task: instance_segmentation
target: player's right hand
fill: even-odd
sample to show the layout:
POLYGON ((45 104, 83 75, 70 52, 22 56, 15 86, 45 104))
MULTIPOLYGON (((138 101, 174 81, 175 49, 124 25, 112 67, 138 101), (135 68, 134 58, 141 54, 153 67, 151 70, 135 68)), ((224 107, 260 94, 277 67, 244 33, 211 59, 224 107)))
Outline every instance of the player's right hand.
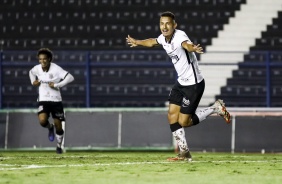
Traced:
POLYGON ((130 36, 129 34, 126 38, 127 44, 131 46, 129 47, 134 47, 139 46, 136 44, 136 40, 134 38, 130 37, 130 36))
POLYGON ((40 86, 40 84, 41 84, 39 80, 35 80, 33 83, 33 86, 40 86))

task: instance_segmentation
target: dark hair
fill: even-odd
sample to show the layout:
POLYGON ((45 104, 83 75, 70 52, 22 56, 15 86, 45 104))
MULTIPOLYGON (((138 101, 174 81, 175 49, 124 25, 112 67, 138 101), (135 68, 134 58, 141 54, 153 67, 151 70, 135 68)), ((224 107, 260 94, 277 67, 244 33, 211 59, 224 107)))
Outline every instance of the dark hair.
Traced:
POLYGON ((168 11, 161 13, 160 17, 169 17, 173 20, 175 21, 175 16, 172 12, 168 11))
POLYGON ((52 51, 48 48, 42 48, 40 49, 39 49, 37 53, 37 58, 40 54, 44 54, 48 56, 46 57, 50 59, 50 63, 53 59, 53 55, 52 51))

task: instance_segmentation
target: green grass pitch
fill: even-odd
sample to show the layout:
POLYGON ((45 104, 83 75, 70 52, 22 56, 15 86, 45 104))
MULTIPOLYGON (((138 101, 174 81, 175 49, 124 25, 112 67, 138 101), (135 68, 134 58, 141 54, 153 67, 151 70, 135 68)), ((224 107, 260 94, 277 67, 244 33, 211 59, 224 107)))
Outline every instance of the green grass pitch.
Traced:
POLYGON ((21 184, 71 184, 75 183, 84 184, 150 184, 167 184, 185 183, 210 184, 234 184, 242 183, 253 184, 277 184, 282 182, 282 154, 276 153, 259 154, 249 153, 208 153, 192 152, 193 158, 193 162, 167 162, 167 158, 176 155, 172 152, 105 152, 101 151, 83 152, 66 152, 65 154, 59 155, 53 152, 44 152, 24 151, 18 152, 14 151, 10 152, 2 151, 0 154, 0 183, 21 184))

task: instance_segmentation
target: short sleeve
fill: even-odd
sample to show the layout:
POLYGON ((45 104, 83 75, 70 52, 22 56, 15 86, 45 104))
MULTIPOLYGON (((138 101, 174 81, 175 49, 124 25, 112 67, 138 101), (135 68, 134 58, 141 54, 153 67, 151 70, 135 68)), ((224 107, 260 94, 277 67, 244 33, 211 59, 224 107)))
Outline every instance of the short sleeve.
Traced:
POLYGON ((157 40, 158 44, 163 45, 163 39, 164 41, 163 37, 164 39, 163 35, 161 35, 157 38, 156 42, 157 40))
POLYGON ((185 32, 180 32, 182 33, 178 35, 180 36, 177 37, 178 44, 181 46, 183 42, 187 41, 191 41, 190 40, 186 34, 185 32))
POLYGON ((30 71, 31 74, 35 76, 38 74, 37 70, 37 66, 34 66, 30 71))
POLYGON ((64 79, 65 77, 68 73, 68 72, 64 70, 64 69, 57 65, 56 66, 56 72, 59 77, 59 78, 64 79))

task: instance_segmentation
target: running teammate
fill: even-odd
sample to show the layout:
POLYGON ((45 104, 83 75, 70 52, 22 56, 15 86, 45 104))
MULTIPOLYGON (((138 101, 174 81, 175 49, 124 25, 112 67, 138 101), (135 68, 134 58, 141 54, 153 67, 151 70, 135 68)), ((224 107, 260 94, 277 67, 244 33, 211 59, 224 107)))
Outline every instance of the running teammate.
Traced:
POLYGON ((177 157, 167 159, 173 161, 181 160, 192 161, 192 157, 189 150, 185 135, 184 127, 189 127, 198 124, 212 114, 216 113, 225 119, 226 123, 230 123, 231 119, 229 112, 226 110, 224 102, 221 100, 217 100, 212 106, 200 109, 198 107, 200 101, 202 97, 205 87, 205 83, 204 78, 199 69, 195 52, 200 54, 204 52, 202 48, 199 44, 196 45, 192 43, 184 31, 176 29, 177 25, 174 14, 170 12, 163 12, 160 17, 160 30, 162 34, 157 38, 152 38, 141 40, 135 39, 128 35, 126 39, 127 43, 132 47, 140 46, 151 47, 158 45, 162 45, 162 46, 170 58, 178 75, 178 79, 171 89, 168 100, 169 100, 168 119, 172 133, 179 147, 180 152, 177 157))
POLYGON ((54 128, 55 126, 56 132, 57 146, 56 151, 59 155, 63 152, 62 148, 62 144, 64 136, 64 131, 62 125, 62 121, 65 121, 65 117, 61 94, 60 92, 60 88, 73 81, 74 77, 69 73, 56 64, 52 63, 53 57, 52 51, 47 48, 42 48, 37 52, 37 56, 40 64, 36 65, 29 71, 29 75, 30 79, 32 85, 39 87, 38 101, 38 117, 40 125, 45 128, 48 128, 49 132, 48 135, 50 142, 54 141, 55 137, 54 128), (50 113, 54 121, 54 124, 48 121, 50 113))

